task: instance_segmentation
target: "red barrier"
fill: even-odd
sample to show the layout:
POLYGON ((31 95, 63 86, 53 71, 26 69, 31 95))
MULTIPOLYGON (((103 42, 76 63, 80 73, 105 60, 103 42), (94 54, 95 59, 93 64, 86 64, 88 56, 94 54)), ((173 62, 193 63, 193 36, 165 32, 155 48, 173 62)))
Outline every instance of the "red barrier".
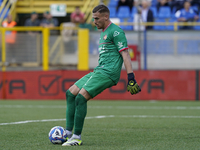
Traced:
MULTIPOLYGON (((200 78, 199 74, 197 79, 196 71, 134 71, 138 82, 142 89, 142 92, 136 95, 132 95, 126 91, 127 77, 126 72, 122 71, 120 80, 118 85, 106 90, 96 97, 95 99, 123 100, 193 100, 197 99, 198 94, 199 90, 199 84, 196 83, 196 80, 200 78)), ((0 72, 0 99, 2 99, 4 94, 6 99, 65 99, 65 91, 76 81, 83 76, 89 72, 87 71, 60 71, 49 71, 45 72, 41 71, 31 71, 9 72, 5 72, 4 80, 2 72, 0 72), (5 88, 3 88, 3 80, 5 84, 5 88)))

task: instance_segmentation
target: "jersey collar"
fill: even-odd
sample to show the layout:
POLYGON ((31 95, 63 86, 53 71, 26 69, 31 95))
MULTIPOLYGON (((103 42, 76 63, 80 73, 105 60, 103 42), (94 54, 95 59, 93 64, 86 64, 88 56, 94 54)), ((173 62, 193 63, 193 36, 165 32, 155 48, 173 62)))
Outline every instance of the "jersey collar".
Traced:
POLYGON ((102 29, 103 33, 112 23, 111 21, 103 31, 102 29))

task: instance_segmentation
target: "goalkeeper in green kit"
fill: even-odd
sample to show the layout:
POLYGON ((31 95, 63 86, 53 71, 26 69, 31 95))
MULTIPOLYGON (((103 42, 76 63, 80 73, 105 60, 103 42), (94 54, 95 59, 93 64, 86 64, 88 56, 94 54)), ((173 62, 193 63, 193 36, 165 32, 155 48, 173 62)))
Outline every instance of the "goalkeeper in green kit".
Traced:
POLYGON ((117 84, 119 80, 123 61, 127 72, 128 80, 127 90, 132 94, 138 94, 141 90, 135 79, 132 68, 131 61, 128 50, 127 42, 124 31, 116 25, 111 22, 109 18, 110 13, 108 8, 104 5, 97 5, 93 10, 93 15, 94 23, 98 29, 102 29, 99 44, 99 65, 95 68, 93 72, 91 72, 80 79, 73 85, 67 90, 66 95, 67 102, 66 117, 66 131, 68 136, 68 140, 61 146, 75 146, 82 145, 81 134, 83 126, 87 111, 87 101, 92 98, 93 98, 100 93, 106 89, 111 87, 117 84), (74 135, 71 134, 74 127, 74 135))

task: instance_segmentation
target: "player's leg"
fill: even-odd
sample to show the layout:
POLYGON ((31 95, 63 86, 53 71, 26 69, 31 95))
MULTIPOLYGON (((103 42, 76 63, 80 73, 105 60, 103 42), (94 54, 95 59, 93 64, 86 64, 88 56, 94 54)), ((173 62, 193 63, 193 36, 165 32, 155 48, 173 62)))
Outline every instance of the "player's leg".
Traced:
POLYGON ((83 127, 84 122, 87 112, 87 102, 91 97, 87 91, 83 88, 82 88, 78 94, 75 99, 75 108, 74 125, 74 133, 72 137, 65 143, 61 146, 69 146, 78 145, 82 145, 81 134, 83 127))
POLYGON ((115 84, 111 79, 106 76, 101 74, 102 73, 94 73, 88 80, 78 94, 75 99, 76 107, 74 121, 74 133, 72 137, 65 143, 61 146, 69 146, 78 145, 82 145, 81 135, 85 118, 87 113, 87 102, 89 99, 94 97, 100 93, 107 88, 108 88, 114 85, 115 84))
POLYGON ((77 96, 75 100, 76 105, 74 125, 74 134, 77 135, 81 135, 83 127, 84 122, 87 112, 87 102, 90 98, 91 100, 91 97, 87 91, 83 88, 82 88, 77 96))
POLYGON ((72 134, 73 126, 74 126, 74 122, 75 106, 75 100, 76 96, 79 92, 80 90, 76 85, 72 85, 66 92, 66 99, 67 103, 66 114, 66 125, 67 139, 71 138, 72 134))
POLYGON ((75 99, 81 88, 90 77, 91 75, 91 73, 90 73, 86 75, 79 80, 67 90, 66 95, 67 106, 66 111, 66 131, 69 139, 71 137, 74 124, 75 106, 76 108, 75 103, 75 99))

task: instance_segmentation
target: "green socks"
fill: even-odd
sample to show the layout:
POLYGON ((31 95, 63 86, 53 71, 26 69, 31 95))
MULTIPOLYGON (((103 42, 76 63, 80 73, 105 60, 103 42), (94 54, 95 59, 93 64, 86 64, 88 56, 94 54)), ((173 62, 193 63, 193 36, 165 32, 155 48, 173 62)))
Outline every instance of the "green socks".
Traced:
POLYGON ((83 127, 84 122, 87 112, 87 100, 80 94, 79 94, 76 96, 72 94, 69 90, 67 90, 66 95, 67 102, 66 117, 66 130, 71 131, 73 130, 73 125, 74 127, 74 134, 79 135, 81 134, 83 127))
POLYGON ((74 123, 75 107, 75 100, 76 96, 72 94, 69 90, 67 90, 66 95, 67 102, 66 117, 66 128, 68 131, 72 131, 73 129, 74 123))
POLYGON ((83 127, 84 122, 87 112, 87 100, 80 94, 78 94, 75 99, 75 105, 76 107, 74 121, 74 134, 79 135, 81 134, 83 127))

